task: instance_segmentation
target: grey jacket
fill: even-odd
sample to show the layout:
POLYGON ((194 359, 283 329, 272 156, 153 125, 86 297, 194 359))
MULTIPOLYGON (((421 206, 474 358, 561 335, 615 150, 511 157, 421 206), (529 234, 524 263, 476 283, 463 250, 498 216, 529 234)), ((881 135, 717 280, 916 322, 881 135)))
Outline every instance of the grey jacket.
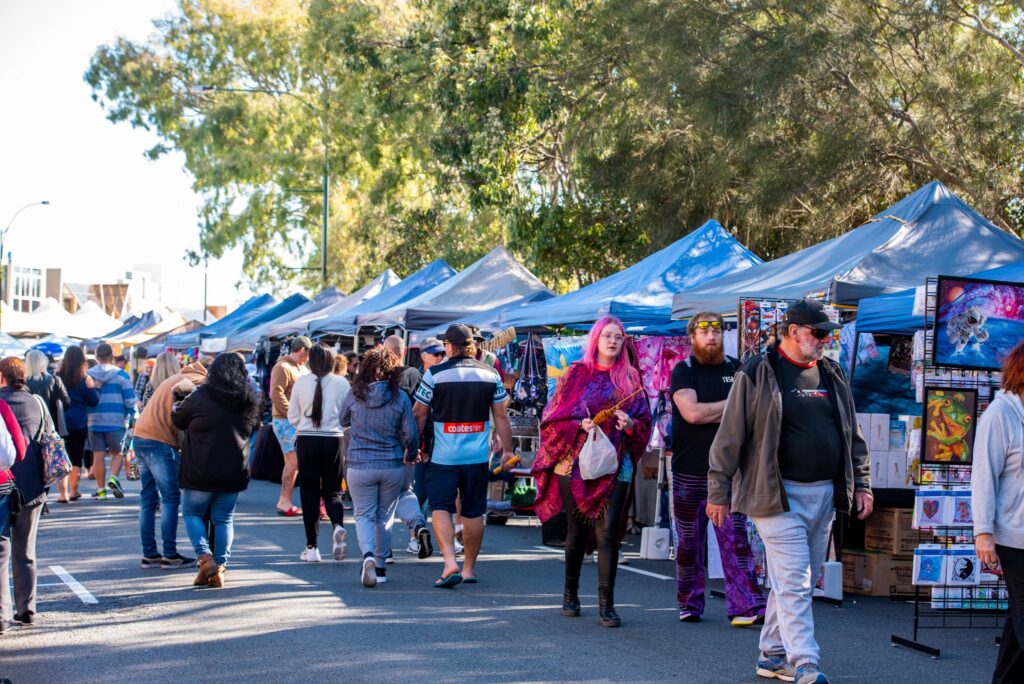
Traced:
MULTIPOLYGON (((748 359, 735 375, 718 432, 712 445, 709 457, 708 502, 719 505, 729 504, 729 489, 732 490, 732 511, 754 516, 774 515, 790 510, 783 485, 777 456, 782 422, 782 399, 776 368, 780 361, 776 345, 763 354, 748 359)), ((823 357, 818 363, 842 433, 843 468, 835 483, 834 505, 838 511, 848 513, 853 509, 854 491, 870 491, 869 456, 866 443, 857 425, 853 397, 844 373, 835 362, 823 357)))
POLYGON ((350 391, 341 402, 339 421, 350 439, 346 456, 347 467, 359 469, 380 469, 401 467, 407 452, 415 455, 418 442, 418 434, 411 403, 405 392, 399 389, 392 391, 386 381, 371 383, 366 401, 356 398, 355 393, 350 391))
POLYGON ((994 534, 995 544, 1024 550, 1024 487, 1020 486, 1024 478, 1024 407, 1019 396, 1001 390, 980 418, 977 428, 971 487, 975 534, 994 534))

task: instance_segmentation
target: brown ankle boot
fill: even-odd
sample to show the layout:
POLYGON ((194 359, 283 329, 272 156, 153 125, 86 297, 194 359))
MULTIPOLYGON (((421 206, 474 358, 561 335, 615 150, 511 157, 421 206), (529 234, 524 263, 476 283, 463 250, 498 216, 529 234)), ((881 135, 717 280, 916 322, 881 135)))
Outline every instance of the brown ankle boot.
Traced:
POLYGON ((215 565, 211 563, 213 568, 212 573, 208 581, 208 585, 213 588, 223 588, 224 584, 224 577, 226 569, 223 565, 215 565))
POLYGON ((215 571, 216 567, 213 561, 211 554, 201 554, 197 560, 198 571, 193 583, 194 586, 207 586, 211 576, 215 571))

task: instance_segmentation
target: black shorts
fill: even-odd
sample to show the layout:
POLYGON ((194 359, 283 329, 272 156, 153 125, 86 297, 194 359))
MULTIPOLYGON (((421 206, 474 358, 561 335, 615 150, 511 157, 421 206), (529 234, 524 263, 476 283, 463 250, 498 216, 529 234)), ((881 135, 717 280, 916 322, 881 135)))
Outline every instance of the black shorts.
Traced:
POLYGON ((488 463, 465 465, 445 465, 429 462, 426 467, 426 489, 431 509, 455 513, 457 495, 461 502, 461 516, 467 518, 478 518, 486 513, 488 481, 488 463))
POLYGON ((89 434, 87 428, 69 429, 67 437, 65 437, 65 447, 72 465, 80 468, 89 466, 85 461, 85 449, 89 434))

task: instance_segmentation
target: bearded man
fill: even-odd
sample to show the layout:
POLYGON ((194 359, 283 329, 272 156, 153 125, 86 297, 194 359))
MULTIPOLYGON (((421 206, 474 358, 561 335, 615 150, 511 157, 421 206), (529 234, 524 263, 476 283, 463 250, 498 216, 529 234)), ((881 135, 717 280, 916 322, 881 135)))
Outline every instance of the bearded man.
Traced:
MULTIPOLYGON (((673 401, 672 442, 672 484, 676 539, 677 598, 680 622, 699 622, 705 606, 705 546, 708 524, 707 513, 709 453, 717 432, 735 372, 740 368, 740 361, 723 353, 723 318, 716 313, 700 312, 689 321, 688 332, 692 347, 691 357, 677 364, 673 371, 670 389, 673 401)), ((758 585, 748 538, 746 515, 734 514, 727 524, 715 528, 725 577, 726 611, 734 626, 746 626, 763 622, 766 600, 758 585)))

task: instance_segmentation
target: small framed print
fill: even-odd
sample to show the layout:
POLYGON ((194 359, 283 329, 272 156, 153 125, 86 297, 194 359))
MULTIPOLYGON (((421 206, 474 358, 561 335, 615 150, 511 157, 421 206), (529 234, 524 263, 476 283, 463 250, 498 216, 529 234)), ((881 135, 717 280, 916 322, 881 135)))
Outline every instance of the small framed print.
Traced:
POLYGON ((926 386, 924 394, 923 439, 921 463, 952 464, 972 464, 977 402, 977 390, 969 388, 954 388, 926 386))
POLYGON ((971 494, 969 489, 957 489, 950 492, 951 496, 950 515, 950 526, 963 527, 969 527, 973 526, 973 515, 971 494))
POLYGON ((955 545, 949 549, 945 568, 947 584, 951 586, 974 586, 979 583, 980 575, 980 563, 973 545, 965 544, 963 545, 955 545))
POLYGON ((947 550, 938 544, 923 544, 914 550, 913 577, 913 584, 920 585, 937 585, 944 584, 946 573, 947 550))
POLYGON ((929 528, 940 527, 948 525, 948 504, 950 500, 949 493, 940 487, 929 487, 923 486, 915 493, 914 525, 918 528, 929 528))

